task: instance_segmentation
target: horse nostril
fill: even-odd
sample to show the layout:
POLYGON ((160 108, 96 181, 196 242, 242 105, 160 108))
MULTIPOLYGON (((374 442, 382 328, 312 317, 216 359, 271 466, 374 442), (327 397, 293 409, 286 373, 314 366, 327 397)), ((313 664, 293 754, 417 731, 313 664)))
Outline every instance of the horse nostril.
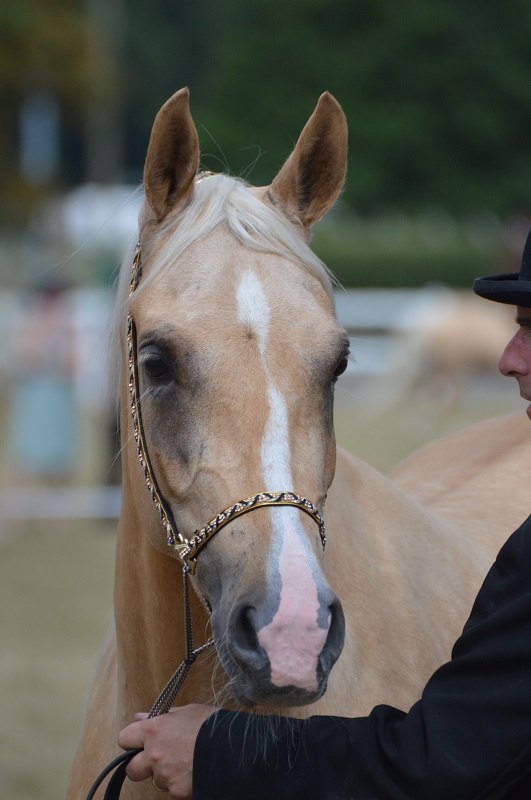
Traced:
POLYGON ((263 651, 258 641, 256 626, 257 611, 255 607, 249 605, 245 605, 233 611, 229 620, 228 637, 228 644, 234 658, 241 665, 256 668, 263 666, 263 651))
POLYGON ((331 668, 341 653, 344 645, 345 633, 345 620, 342 605, 339 599, 335 598, 328 607, 330 616, 330 623, 327 638, 321 655, 322 665, 327 671, 331 668))
POLYGON ((241 642, 248 650, 255 650, 258 646, 258 641, 254 621, 255 616, 256 618, 256 609, 251 606, 248 606, 241 609, 237 623, 238 623, 239 633, 241 642))

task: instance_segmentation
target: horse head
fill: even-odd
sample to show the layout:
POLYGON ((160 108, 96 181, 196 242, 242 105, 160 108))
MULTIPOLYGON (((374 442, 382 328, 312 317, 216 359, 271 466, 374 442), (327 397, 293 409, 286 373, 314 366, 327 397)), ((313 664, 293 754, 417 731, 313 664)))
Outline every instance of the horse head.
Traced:
MULTIPOLYGON (((162 107, 154 122, 144 173, 146 199, 139 220, 143 275, 136 291, 122 305, 136 327, 137 366, 146 444, 159 487, 179 529, 189 535, 230 504, 260 492, 293 492, 306 498, 321 512, 335 471, 335 442, 332 419, 334 383, 347 364, 348 338, 335 317, 330 279, 324 266, 308 247, 311 226, 328 211, 342 187, 346 166, 346 120, 333 96, 322 94, 291 155, 269 187, 253 187, 229 176, 198 174, 199 150, 197 133, 190 114, 188 90, 180 90, 162 107)), ((329 673, 343 648, 344 620, 341 605, 325 576, 325 557, 316 521, 295 507, 259 507, 231 521, 198 553, 193 585, 212 610, 211 624, 217 650, 236 698, 245 705, 291 706, 315 701, 325 692, 329 673)), ((124 448, 124 469, 133 486, 134 503, 150 504, 133 446, 124 448)), ((147 534, 156 548, 171 555, 163 526, 147 523, 147 534)), ((132 422, 122 415, 130 439, 132 422)))

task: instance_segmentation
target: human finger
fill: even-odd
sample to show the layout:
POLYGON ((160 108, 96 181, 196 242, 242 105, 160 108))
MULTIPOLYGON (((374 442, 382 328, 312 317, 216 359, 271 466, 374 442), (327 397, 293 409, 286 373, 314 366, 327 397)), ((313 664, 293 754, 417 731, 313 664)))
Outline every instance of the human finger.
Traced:
POLYGON ((144 751, 138 754, 127 764, 126 773, 129 779, 136 782, 145 780, 153 775, 152 767, 150 761, 144 751))
POLYGON ((140 748, 144 748, 145 738, 145 734, 142 721, 137 721, 130 724, 119 733, 118 738, 118 743, 121 748, 125 750, 140 748))

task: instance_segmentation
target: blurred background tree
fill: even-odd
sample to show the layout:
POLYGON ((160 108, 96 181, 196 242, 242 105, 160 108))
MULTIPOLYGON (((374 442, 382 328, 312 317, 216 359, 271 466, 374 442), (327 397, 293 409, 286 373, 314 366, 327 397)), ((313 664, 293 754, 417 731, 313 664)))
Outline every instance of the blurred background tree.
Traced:
POLYGON ((527 214, 531 181, 531 148, 526 144, 531 121, 531 51, 527 37, 531 22, 531 4, 523 0, 500 6, 498 0, 426 3, 421 0, 301 0, 180 0, 4 0, 0 10, 0 54, 1 128, 0 227, 25 226, 44 198, 85 182, 139 184, 153 115, 174 89, 189 85, 206 168, 227 169, 256 183, 267 183, 282 163, 322 91, 328 88, 343 105, 350 125, 349 179, 335 217, 323 225, 314 242, 346 283, 417 284, 427 280, 426 264, 429 260, 432 278, 465 285, 476 271, 485 272, 505 258, 499 226, 516 214, 527 214), (48 146, 32 152, 35 140, 48 146))
POLYGON ((526 200, 531 182, 531 155, 527 133, 531 119, 531 53, 528 40, 531 4, 517 1, 504 8, 495 0, 486 0, 479 6, 472 0, 460 2, 406 0, 399 4, 390 0, 293 0, 289 2, 226 0, 211 63, 198 102, 208 124, 225 143, 233 170, 244 170, 253 159, 252 146, 265 148, 252 171, 259 181, 267 181, 289 149, 289 134, 294 138, 321 90, 328 89, 341 101, 350 123, 350 177, 344 197, 349 206, 367 214, 391 208, 416 211, 429 203, 460 214, 486 208, 507 214, 526 200))
POLYGON ((0 6, 0 211, 4 225, 25 224, 29 209, 44 196, 50 182, 70 183, 79 179, 80 170, 71 156, 70 137, 77 138, 82 124, 78 113, 80 96, 87 92, 89 85, 84 43, 84 16, 67 0, 6 0, 0 6), (27 150, 32 148, 28 138, 41 134, 44 129, 48 135, 47 152, 42 155, 47 164, 34 165, 27 150))

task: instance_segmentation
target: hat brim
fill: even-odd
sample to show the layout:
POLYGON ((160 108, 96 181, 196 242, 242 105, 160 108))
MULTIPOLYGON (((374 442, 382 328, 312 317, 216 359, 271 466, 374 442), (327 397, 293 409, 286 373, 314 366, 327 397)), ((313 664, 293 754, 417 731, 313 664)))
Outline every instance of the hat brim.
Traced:
POLYGON ((476 294, 486 299, 502 303, 525 307, 531 307, 531 281, 520 279, 520 273, 504 273, 474 279, 473 289, 476 294))

